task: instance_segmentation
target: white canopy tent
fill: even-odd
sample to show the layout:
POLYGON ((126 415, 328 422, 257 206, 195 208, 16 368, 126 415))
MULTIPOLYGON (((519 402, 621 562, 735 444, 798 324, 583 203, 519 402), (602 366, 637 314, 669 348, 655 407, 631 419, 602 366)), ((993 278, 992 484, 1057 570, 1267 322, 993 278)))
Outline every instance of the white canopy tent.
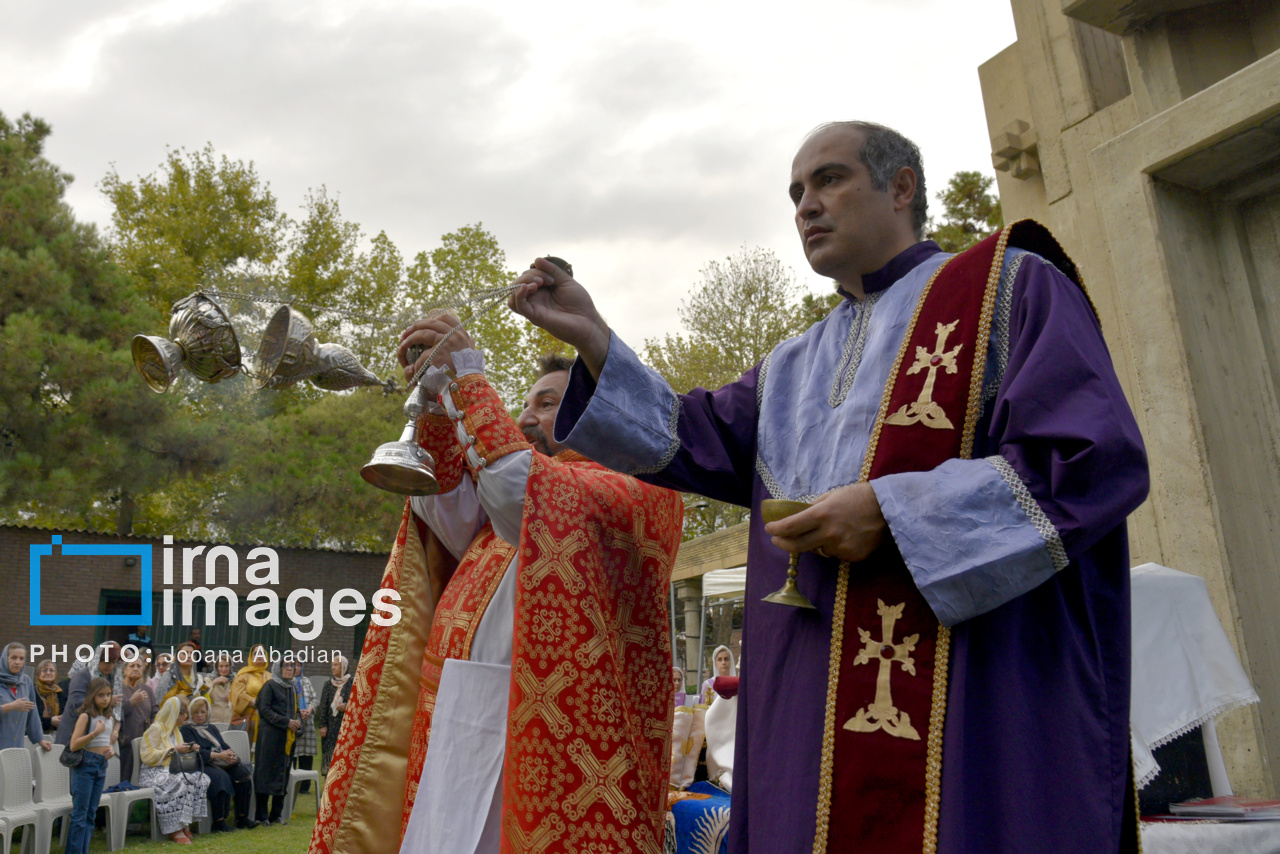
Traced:
POLYGON ((704 599, 731 598, 745 594, 746 565, 707 572, 702 577, 702 592, 704 599))

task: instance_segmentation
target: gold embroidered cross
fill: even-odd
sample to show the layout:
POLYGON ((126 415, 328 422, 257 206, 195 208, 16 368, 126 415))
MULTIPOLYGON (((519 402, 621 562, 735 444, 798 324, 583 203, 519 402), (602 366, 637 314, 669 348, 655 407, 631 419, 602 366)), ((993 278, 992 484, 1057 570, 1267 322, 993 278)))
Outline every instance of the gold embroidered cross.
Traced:
POLYGON ((601 799, 624 824, 634 819, 637 813, 633 799, 625 794, 621 778, 631 767, 629 752, 622 748, 605 762, 598 760, 586 742, 577 738, 566 750, 577 767, 582 781, 578 788, 562 801, 561 809, 570 820, 577 821, 586 813, 588 806, 601 799))
POLYGON ((572 683, 578 673, 569 662, 563 660, 545 680, 539 680, 524 660, 516 659, 513 670, 513 679, 522 694, 520 702, 510 717, 509 729, 519 730, 535 718, 540 718, 555 737, 563 739, 573 732, 574 724, 556 704, 560 696, 572 683))
POLYGON ((873 657, 880 663, 875 700, 868 706, 860 709, 842 727, 855 732, 874 732, 881 729, 893 736, 913 740, 920 740, 920 736, 910 722, 909 715, 893 706, 890 690, 891 665, 896 662, 910 675, 916 675, 914 661, 910 656, 919 638, 918 634, 910 635, 899 644, 894 644, 892 639, 896 620, 901 617, 906 603, 890 607, 878 600, 878 613, 882 619, 882 638, 878 641, 871 639, 869 632, 859 627, 858 631, 864 647, 853 660, 855 665, 870 663, 873 657))
POLYGON ((529 535, 540 551, 538 558, 520 567, 519 579, 525 590, 532 590, 538 586, 546 575, 553 574, 562 581, 570 593, 579 594, 586 586, 572 565, 572 557, 589 546, 585 531, 575 530, 568 536, 558 539, 542 520, 534 520, 528 527, 529 535))
POLYGON ((916 346, 916 361, 907 371, 908 376, 927 369, 928 374, 917 400, 900 408, 886 419, 885 424, 906 426, 919 422, 930 428, 941 429, 953 429, 953 425, 941 407, 931 399, 938 369, 945 369, 948 374, 955 374, 958 370, 956 356, 964 345, 958 345, 949 352, 945 350, 946 340, 958 324, 958 320, 946 325, 938 323, 936 328, 937 344, 933 353, 928 352, 925 347, 916 346))

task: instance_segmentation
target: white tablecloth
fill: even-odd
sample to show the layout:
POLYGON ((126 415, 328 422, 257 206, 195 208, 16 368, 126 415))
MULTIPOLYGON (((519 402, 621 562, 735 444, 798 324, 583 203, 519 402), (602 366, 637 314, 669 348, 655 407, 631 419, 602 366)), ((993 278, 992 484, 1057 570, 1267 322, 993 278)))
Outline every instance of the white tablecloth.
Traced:
POLYGON ((1231 823, 1176 823, 1170 822, 1142 823, 1142 843, 1144 854, 1280 854, 1280 821, 1231 823))

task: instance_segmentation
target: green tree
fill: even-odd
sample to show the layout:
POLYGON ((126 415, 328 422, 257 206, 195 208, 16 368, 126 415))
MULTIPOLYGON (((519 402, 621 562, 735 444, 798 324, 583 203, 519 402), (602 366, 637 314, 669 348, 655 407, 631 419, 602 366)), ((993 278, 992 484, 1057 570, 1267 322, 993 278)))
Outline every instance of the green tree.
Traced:
POLYGON ((134 332, 159 325, 158 315, 106 253, 93 227, 77 222, 62 197, 72 178, 43 157, 50 126, 28 115, 14 122, 0 114, 0 365, 0 506, 7 517, 53 524, 130 532, 137 499, 176 477, 196 475, 216 468, 225 457, 225 446, 208 426, 176 418, 176 404, 152 394, 134 373, 128 346, 134 332))
POLYGON ((745 246, 722 262, 711 261, 701 269, 701 280, 677 309, 686 333, 645 340, 644 357, 675 389, 683 391, 699 386, 714 389, 737 378, 767 355, 779 342, 800 332, 807 326, 799 311, 801 292, 793 274, 767 249, 745 246))
POLYGON ((166 317, 172 304, 201 286, 218 287, 234 280, 270 278, 282 251, 288 220, 278 209, 276 199, 250 164, 215 156, 211 145, 199 151, 169 150, 159 172, 131 182, 123 180, 114 169, 102 180, 101 188, 112 204, 111 250, 114 260, 134 277, 152 305, 166 317))
POLYGON ((1004 226, 999 200, 987 192, 992 187, 993 179, 975 171, 959 171, 952 176, 945 190, 937 196, 943 207, 943 218, 940 223, 929 220, 928 237, 937 242, 945 252, 961 252, 1004 226))

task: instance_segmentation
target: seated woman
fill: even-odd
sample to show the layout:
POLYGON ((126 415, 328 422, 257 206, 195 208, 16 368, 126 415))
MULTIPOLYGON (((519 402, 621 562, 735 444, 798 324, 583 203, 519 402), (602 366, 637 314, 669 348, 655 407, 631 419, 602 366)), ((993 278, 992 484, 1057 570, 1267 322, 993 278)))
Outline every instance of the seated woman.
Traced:
POLYGON ((155 721, 142 736, 139 757, 143 764, 139 778, 140 786, 153 788, 157 820, 160 830, 176 842, 186 844, 192 842, 189 827, 193 820, 207 815, 207 792, 210 778, 201 772, 170 772, 170 762, 175 756, 195 752, 198 746, 183 741, 178 729, 187 719, 188 703, 185 697, 175 696, 165 701, 155 721))
POLYGON ((256 818, 261 823, 283 824, 288 820, 282 814, 288 785, 291 759, 297 734, 301 728, 301 716, 293 683, 294 665, 288 661, 280 661, 272 665, 269 678, 258 693, 256 703, 259 717, 255 759, 254 784, 256 800, 256 818))
POLYGON ((209 778, 208 796, 211 808, 211 832, 233 831, 225 822, 233 794, 237 826, 244 828, 254 828, 259 824, 247 817, 252 790, 253 768, 229 747, 216 727, 209 722, 210 703, 203 696, 190 701, 189 711, 190 721, 181 728, 183 740, 197 745, 204 764, 204 772, 209 778))

